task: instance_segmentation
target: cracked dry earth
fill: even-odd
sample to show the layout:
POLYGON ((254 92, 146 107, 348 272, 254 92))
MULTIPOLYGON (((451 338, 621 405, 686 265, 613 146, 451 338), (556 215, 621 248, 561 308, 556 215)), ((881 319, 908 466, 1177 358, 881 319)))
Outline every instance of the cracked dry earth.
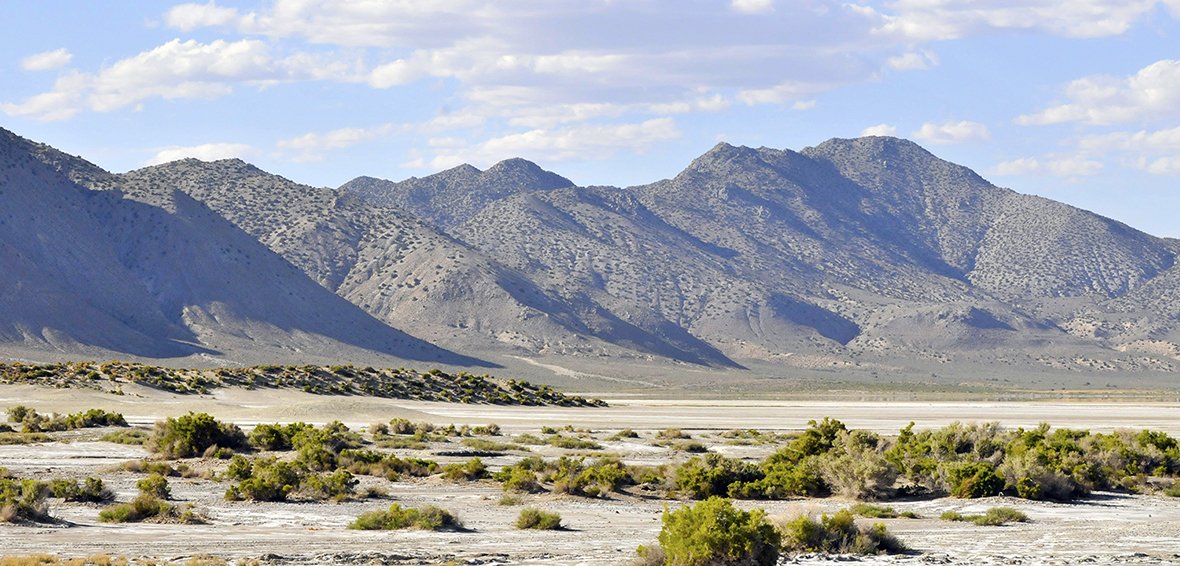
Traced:
MULTIPOLYGON (((491 481, 452 483, 436 477, 393 482, 362 476, 360 488, 384 487, 389 497, 332 503, 264 503, 223 501, 226 483, 200 479, 170 478, 175 505, 189 505, 210 519, 207 525, 98 523, 99 505, 51 501, 52 514, 65 522, 60 526, 20 526, 0 524, 0 555, 55 554, 66 558, 103 554, 153 558, 179 564, 200 553, 234 561, 249 557, 276 564, 463 564, 612 565, 630 562, 637 544, 653 544, 660 530, 662 510, 685 504, 656 498, 637 491, 599 500, 550 494, 522 495, 523 504, 561 513, 566 530, 523 532, 512 527, 522 505, 502 506, 500 485, 491 481), (457 514, 467 529, 460 532, 356 531, 345 528, 360 513, 387 508, 395 500, 405 508, 433 504, 457 514)), ((1033 502, 1003 497, 978 500, 945 499, 886 502, 898 511, 912 511, 921 518, 881 520, 915 552, 907 555, 857 558, 810 555, 783 556, 779 562, 815 564, 842 561, 888 564, 1180 564, 1180 499, 1162 496, 1102 493, 1074 503, 1033 502), (1000 504, 1025 512, 1033 521, 996 527, 941 521, 938 515, 949 510, 975 514, 1000 504)), ((773 445, 726 446, 715 433, 735 427, 773 429, 764 425, 783 407, 717 404, 711 412, 714 426, 706 426, 707 402, 695 401, 685 408, 623 400, 604 410, 546 408, 529 417, 518 409, 389 401, 386 415, 408 414, 440 424, 500 422, 506 440, 523 432, 537 434, 541 425, 592 426, 603 452, 617 454, 630 465, 682 461, 689 455, 650 445, 653 427, 653 406, 670 416, 670 425, 682 424, 672 415, 685 414, 684 430, 724 455, 758 460, 775 449, 773 445), (603 439, 629 425, 643 438, 608 442, 603 439)), ((94 441, 99 432, 89 432, 65 442, 0 447, 0 464, 16 476, 41 478, 101 476, 122 502, 134 497, 139 474, 111 470, 124 461, 149 456, 142 448, 94 441)), ((1075 425, 1083 408, 1029 404, 983 407, 914 404, 905 409, 910 417, 935 426, 997 410, 1009 421, 1072 413, 1075 425)), ((200 402, 141 398, 134 405, 132 424, 144 426, 156 418, 204 408, 249 426, 246 407, 265 415, 271 399, 245 398, 202 406, 200 402)), ((778 432, 802 429, 807 418, 830 415, 855 425, 858 415, 883 432, 895 429, 890 407, 861 405, 807 407, 794 403, 791 418, 782 412, 778 432)), ((1128 406, 1124 409, 1093 407, 1094 428, 1131 425, 1123 420, 1141 411, 1155 415, 1153 428, 1175 432, 1180 416, 1175 406, 1128 406)), ((838 511, 853 502, 832 498, 780 501, 737 501, 739 508, 763 507, 773 516, 838 511)), ((434 445, 423 451, 396 451, 401 455, 429 457, 444 463, 465 460, 459 445, 434 445)), ((514 452, 483 458, 492 470, 531 454, 553 459, 564 452, 553 447, 533 448, 532 453, 514 452)), ((313 401, 329 404, 285 420, 331 421, 333 399, 313 401)), ((46 399, 27 403, 41 410, 70 410, 83 400, 46 399)), ((188 460, 195 469, 224 467, 224 462, 188 460)), ((352 424, 363 424, 346 413, 334 415, 352 424)))

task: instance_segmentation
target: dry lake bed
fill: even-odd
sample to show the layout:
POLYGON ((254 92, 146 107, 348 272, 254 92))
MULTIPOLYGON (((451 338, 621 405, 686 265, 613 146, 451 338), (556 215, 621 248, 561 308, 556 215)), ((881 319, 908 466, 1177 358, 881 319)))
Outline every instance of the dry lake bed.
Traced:
MULTIPOLYGON (((182 563, 204 554, 235 562, 253 559, 289 564, 626 564, 639 544, 652 544, 660 531, 663 509, 686 504, 632 491, 594 499, 547 493, 523 496, 516 505, 502 505, 500 484, 490 480, 456 483, 435 476, 391 482, 365 475, 358 486, 384 489, 387 497, 333 502, 264 503, 223 500, 228 483, 196 478, 171 478, 173 504, 190 507, 209 519, 207 524, 99 523, 100 504, 51 501, 51 512, 63 525, 23 526, 0 524, 0 555, 54 554, 65 558, 104 554, 182 563), (347 525, 361 513, 388 508, 394 501, 407 508, 436 504, 461 518, 466 530, 457 532, 348 530, 347 525), (561 513, 565 530, 521 532, 512 525, 522 505, 561 513)), ((607 397, 609 408, 513 407, 432 403, 358 397, 315 396, 288 390, 216 390, 211 396, 173 395, 146 388, 129 387, 119 396, 88 390, 0 386, 0 408, 23 404, 42 412, 68 413, 96 407, 124 414, 133 426, 148 427, 156 420, 197 410, 248 428, 256 423, 340 420, 358 430, 397 417, 443 425, 500 425, 505 441, 524 433, 539 435, 541 427, 574 427, 628 464, 648 465, 684 461, 693 455, 652 444, 655 432, 676 426, 719 454, 758 461, 777 448, 772 444, 728 445, 718 433, 737 428, 782 433, 802 431, 810 420, 830 416, 854 427, 892 435, 913 420, 918 429, 940 427, 952 422, 1000 422, 1007 427, 1034 427, 1040 422, 1103 433, 1122 428, 1161 430, 1180 437, 1180 404, 1135 402, 1015 402, 1011 403, 655 400, 607 397), (633 428, 641 437, 614 441, 604 440, 624 428, 633 428)), ((920 518, 881 521, 916 552, 905 555, 857 558, 804 555, 781 557, 782 562, 819 563, 840 559, 895 564, 1180 564, 1180 498, 1100 492, 1087 499, 1068 503, 1037 502, 1004 497, 970 500, 949 498, 889 501, 897 511, 912 511, 920 518), (943 511, 976 512, 1000 504, 1025 512, 1032 522, 987 527, 938 520, 943 511)), ((0 447, 0 465, 16 477, 102 478, 122 502, 133 498, 141 475, 115 469, 122 462, 150 457, 144 448, 97 441, 103 429, 66 434, 65 441, 0 447)), ((837 498, 737 502, 739 508, 763 507, 772 515, 833 512, 854 502, 837 498)), ((586 451, 531 445, 529 452, 511 451, 481 458, 493 470, 531 455, 555 458, 570 451, 593 456, 586 451)), ((467 460, 463 444, 431 443, 426 449, 395 450, 401 456, 424 457, 447 463, 467 460)), ((193 459, 184 462, 195 469, 225 470, 225 461, 193 459)))

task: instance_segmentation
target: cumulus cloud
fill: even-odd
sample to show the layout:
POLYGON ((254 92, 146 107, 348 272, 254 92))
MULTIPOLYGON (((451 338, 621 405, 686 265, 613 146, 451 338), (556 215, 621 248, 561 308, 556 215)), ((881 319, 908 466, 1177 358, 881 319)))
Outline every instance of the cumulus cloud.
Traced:
POLYGON ((586 124, 556 129, 538 129, 496 137, 468 147, 452 147, 436 146, 436 156, 429 162, 432 167, 442 169, 465 163, 490 164, 511 157, 520 156, 539 161, 574 161, 607 159, 623 149, 642 153, 651 147, 654 143, 679 139, 681 134, 672 118, 658 118, 639 123, 599 125, 586 124))
POLYGON ((925 123, 919 130, 912 133, 912 137, 933 144, 951 144, 975 141, 986 141, 990 139, 990 133, 987 127, 983 124, 967 121, 947 122, 941 124, 925 123))
POLYGON ((1151 174, 1164 175, 1180 175, 1180 156, 1166 156, 1151 160, 1142 158, 1133 163, 1135 167, 1151 174))
POLYGON ((265 42, 257 40, 242 40, 234 42, 219 40, 206 44, 194 40, 182 41, 178 39, 115 63, 96 74, 71 73, 60 78, 51 91, 34 96, 19 104, 3 104, 0 108, 10 115, 36 116, 44 120, 68 119, 85 108, 100 112, 105 112, 136 105, 150 98, 179 99, 194 98, 214 98, 230 94, 235 84, 260 85, 292 80, 312 80, 346 76, 349 68, 343 63, 318 60, 305 54, 281 60, 275 58, 265 42))
POLYGON ((190 147, 174 146, 160 148, 154 157, 144 162, 145 166, 157 165, 186 158, 194 158, 204 161, 212 161, 232 158, 249 159, 262 153, 250 146, 243 144, 221 143, 209 143, 190 147))
POLYGON ((1069 177, 1095 175, 1103 168, 1103 163, 1078 156, 1061 159, 1053 159, 1039 160, 1035 158, 1024 158, 1000 163, 987 172, 993 175, 1002 176, 1044 176, 1069 177))
POLYGON ((1077 122, 1093 125, 1106 125, 1132 122, 1144 119, 1155 119, 1180 113, 1180 60, 1161 60, 1146 67, 1126 78, 1098 75, 1075 80, 1065 87, 1065 95, 1072 101, 1051 106, 1036 114, 1020 116, 1015 122, 1021 125, 1043 125, 1067 122, 1077 122))
POLYGON ((65 48, 61 48, 56 50, 41 53, 29 56, 22 60, 22 68, 26 70, 36 71, 58 69, 68 64, 72 59, 73 55, 65 48))
POLYGON ((868 127, 862 130, 860 134, 862 137, 867 136, 895 136, 897 132, 897 128, 886 124, 879 124, 879 125, 868 127))

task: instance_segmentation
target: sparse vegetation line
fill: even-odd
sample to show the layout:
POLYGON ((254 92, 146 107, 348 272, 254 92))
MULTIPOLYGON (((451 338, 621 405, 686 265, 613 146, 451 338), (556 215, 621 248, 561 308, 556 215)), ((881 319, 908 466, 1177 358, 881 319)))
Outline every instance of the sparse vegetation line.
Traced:
POLYGON ((319 366, 313 365, 266 365, 249 367, 210 369, 183 369, 160 367, 116 360, 111 362, 70 362, 55 364, 0 364, 0 383, 45 385, 59 388, 85 387, 122 393, 121 384, 133 383, 181 394, 206 394, 213 389, 227 387, 254 388, 285 388, 325 395, 357 395, 430 401, 515 405, 553 405, 577 407, 597 407, 607 405, 601 400, 565 395, 546 385, 534 385, 525 380, 501 379, 488 375, 475 375, 464 372, 449 374, 437 368, 424 372, 403 368, 378 369, 371 367, 357 368, 352 365, 319 366))

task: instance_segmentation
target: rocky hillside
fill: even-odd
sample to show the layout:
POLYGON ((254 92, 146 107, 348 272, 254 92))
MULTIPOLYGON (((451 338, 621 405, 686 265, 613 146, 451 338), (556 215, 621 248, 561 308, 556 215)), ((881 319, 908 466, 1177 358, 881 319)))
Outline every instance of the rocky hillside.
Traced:
MULTIPOLYGON (((97 185, 137 196, 165 186, 200 201, 304 271, 321 285, 394 327, 410 329, 415 336, 462 351, 502 351, 517 355, 541 353, 563 355, 632 357, 653 355, 707 364, 734 365, 729 360, 679 326, 657 319, 620 317, 598 304, 592 295, 570 301, 520 272, 487 257, 484 253, 446 235, 398 208, 378 208, 347 192, 307 186, 264 172, 237 159, 209 163, 188 159, 117 175, 97 185)), ((501 165, 490 179, 502 179, 514 164, 501 165)), ((521 170, 537 169, 530 163, 521 170)))
POLYGON ((391 328, 313 282, 298 269, 198 201, 171 186, 155 185, 130 195, 86 189, 72 181, 67 169, 94 181, 104 181, 101 170, 82 161, 0 130, 0 202, 4 202, 0 222, 0 274, 5 292, 0 298, 0 340, 34 349, 100 354, 104 351, 154 358, 245 352, 276 356, 297 352, 331 358, 367 351, 409 360, 428 360, 438 363, 474 363, 478 360, 455 354, 391 328))
POLYGON ((784 367, 879 372, 1004 366, 1018 371, 1180 371, 1179 241, 1157 238, 1087 211, 994 186, 969 169, 941 160, 912 142, 887 137, 836 139, 799 151, 717 145, 673 178, 638 187, 579 187, 522 159, 507 160, 483 171, 467 166, 397 183, 360 176, 338 190, 301 185, 238 160, 205 162, 189 159, 115 175, 73 156, 8 135, 3 160, 0 266, 7 308, 0 314, 0 340, 59 348, 72 344, 161 358, 236 347, 346 353, 346 348, 459 363, 558 356, 582 368, 610 366, 621 375, 641 372, 635 362, 780 372, 784 367))

